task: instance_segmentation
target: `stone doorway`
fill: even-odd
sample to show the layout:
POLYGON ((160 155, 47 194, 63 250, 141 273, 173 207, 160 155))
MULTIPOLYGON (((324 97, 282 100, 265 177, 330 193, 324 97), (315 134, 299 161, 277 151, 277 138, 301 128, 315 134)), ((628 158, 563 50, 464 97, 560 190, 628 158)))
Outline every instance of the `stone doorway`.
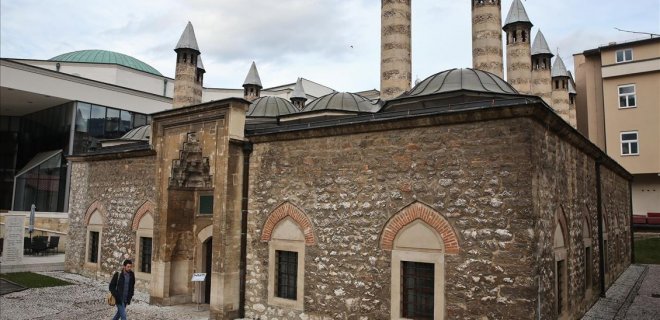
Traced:
POLYGON ((204 257, 204 271, 206 274, 206 278, 204 284, 204 298, 203 303, 210 304, 211 286, 211 272, 212 264, 211 266, 212 258, 212 237, 210 237, 203 243, 204 257))

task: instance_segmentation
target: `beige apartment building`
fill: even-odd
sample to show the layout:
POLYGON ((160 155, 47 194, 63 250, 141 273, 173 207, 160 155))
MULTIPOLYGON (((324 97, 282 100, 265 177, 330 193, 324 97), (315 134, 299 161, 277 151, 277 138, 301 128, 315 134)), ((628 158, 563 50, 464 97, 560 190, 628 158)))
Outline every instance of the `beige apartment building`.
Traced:
POLYGON ((614 43, 574 55, 576 88, 577 120, 578 130, 634 175, 632 190, 633 194, 633 214, 644 215, 649 212, 660 212, 660 37, 654 37, 621 43, 614 43))

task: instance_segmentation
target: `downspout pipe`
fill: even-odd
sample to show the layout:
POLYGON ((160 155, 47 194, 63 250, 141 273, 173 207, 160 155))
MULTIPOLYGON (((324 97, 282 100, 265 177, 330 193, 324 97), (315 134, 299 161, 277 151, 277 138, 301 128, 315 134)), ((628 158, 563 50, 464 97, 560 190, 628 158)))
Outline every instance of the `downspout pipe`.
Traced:
POLYGON ((249 180, 249 170, 250 156, 253 149, 253 145, 250 141, 245 141, 242 146, 243 154, 243 161, 242 193, 241 212, 241 230, 240 245, 239 286, 239 318, 245 318, 246 285, 246 267, 247 236, 248 202, 249 180))
POLYGON ((601 172, 602 158, 598 157, 595 162, 596 183, 597 203, 597 210, 598 230, 599 252, 599 277, 600 293, 600 297, 606 297, 605 278, 605 269, 604 252, 605 248, 604 249, 603 229, 602 196, 601 179, 601 172))
POLYGON ((631 244, 631 252, 630 250, 631 258, 631 264, 635 263, 634 237, 633 224, 633 208, 632 195, 633 197, 632 188, 632 180, 630 180, 629 183, 629 195, 630 217, 630 225, 629 223, 630 232, 631 240, 630 238, 631 244))

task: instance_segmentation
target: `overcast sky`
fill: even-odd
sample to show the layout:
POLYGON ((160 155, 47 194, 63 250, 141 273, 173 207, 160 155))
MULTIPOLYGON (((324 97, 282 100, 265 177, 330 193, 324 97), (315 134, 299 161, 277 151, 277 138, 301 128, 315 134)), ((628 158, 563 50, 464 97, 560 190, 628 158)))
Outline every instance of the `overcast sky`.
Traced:
MULTIPOLYGON (((251 62, 256 61, 263 85, 267 87, 293 82, 299 76, 327 85, 339 91, 360 91, 379 87, 380 1, 376 0, 124 0, 106 1, 88 0, 0 0, 0 57, 46 59, 66 52, 88 49, 105 49, 131 55, 151 65, 170 78, 174 76, 174 47, 188 20, 193 23, 206 71, 205 86, 237 88, 241 86, 251 62)), ((534 25, 532 33, 541 28, 553 50, 557 49, 570 70, 573 65, 573 54, 611 42, 642 38, 644 35, 619 32, 613 28, 656 33, 660 33, 660 0, 562 0, 550 1, 530 0, 523 2, 534 25)), ((471 31, 470 2, 465 0, 413 0, 412 15, 413 53, 413 78, 423 78, 446 69, 458 67, 471 67, 471 31)), ((502 21, 506 18, 512 0, 503 0, 502 21)))

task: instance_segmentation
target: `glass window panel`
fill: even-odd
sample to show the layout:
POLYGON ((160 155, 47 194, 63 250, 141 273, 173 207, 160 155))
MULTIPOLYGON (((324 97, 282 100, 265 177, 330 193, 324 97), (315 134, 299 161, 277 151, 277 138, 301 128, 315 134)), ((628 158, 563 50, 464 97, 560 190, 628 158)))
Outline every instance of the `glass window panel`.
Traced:
POLYGON ((101 106, 93 105, 91 110, 91 114, 90 119, 88 125, 89 130, 89 134, 94 137, 101 137, 104 135, 105 129, 104 130, 105 124, 106 108, 101 106))
POLYGON ((120 121, 119 130, 122 134, 127 132, 131 130, 132 128, 132 119, 131 112, 123 110, 121 113, 120 121))
POLYGON ((140 272, 151 273, 151 267, 152 245, 152 238, 146 237, 141 237, 140 258, 140 272))
POLYGON ((623 87, 619 87, 619 91, 621 94, 630 93, 634 93, 634 86, 625 86, 623 87))
POLYGON ((616 54, 616 58, 617 62, 622 62, 624 58, 624 55, 622 51, 617 51, 616 54))
POLYGON ((632 143, 630 144, 631 148, 631 154, 637 154, 638 152, 638 144, 636 143, 632 143))
POLYGON ((622 133, 622 138, 624 141, 631 140, 636 140, 637 138, 637 134, 635 133, 624 133, 623 135, 622 133))
POLYGON ((627 61, 631 61, 632 59, 632 49, 629 49, 625 51, 625 60, 627 61))
POLYGON ((134 127, 138 127, 147 124, 147 120, 145 115, 141 114, 134 114, 134 127))
POLYGON ((106 130, 106 137, 111 138, 116 137, 117 133, 119 130, 120 110, 109 108, 107 108, 106 121, 105 132, 106 130))
POLYGON ((211 195, 203 195, 199 197, 199 213, 202 214, 212 214, 213 212, 213 196, 211 195))
POLYGON ((622 154, 627 154, 631 153, 629 151, 629 145, 628 143, 624 143, 623 145, 622 143, 622 154))
POLYGON ((636 106, 636 97, 633 95, 629 96, 628 97, 628 106, 636 106))

